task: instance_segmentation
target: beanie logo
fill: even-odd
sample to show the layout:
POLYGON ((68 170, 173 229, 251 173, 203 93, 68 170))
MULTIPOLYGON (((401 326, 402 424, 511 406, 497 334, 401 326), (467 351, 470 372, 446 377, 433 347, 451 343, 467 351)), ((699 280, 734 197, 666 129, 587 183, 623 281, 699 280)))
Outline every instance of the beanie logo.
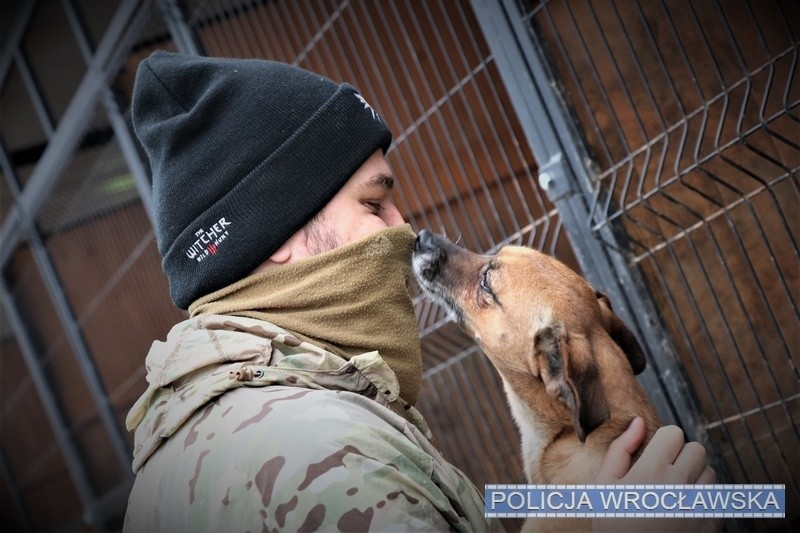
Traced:
POLYGON ((372 115, 372 118, 378 122, 382 122, 379 116, 368 102, 363 98, 361 94, 355 93, 356 98, 362 103, 364 104, 364 109, 369 109, 372 115))
POLYGON ((207 258, 210 255, 217 255, 220 245, 228 236, 228 231, 226 228, 232 224, 223 217, 207 229, 200 229, 196 231, 194 235, 196 239, 192 245, 186 251, 186 256, 190 259, 200 262, 207 258))

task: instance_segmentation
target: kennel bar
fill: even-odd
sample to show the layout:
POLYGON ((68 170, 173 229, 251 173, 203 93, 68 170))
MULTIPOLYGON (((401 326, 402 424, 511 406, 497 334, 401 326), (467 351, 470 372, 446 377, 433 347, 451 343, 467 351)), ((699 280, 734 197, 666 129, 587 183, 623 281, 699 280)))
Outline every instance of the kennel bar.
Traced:
POLYGON ((28 510, 20 497, 18 485, 15 480, 8 460, 5 454, 0 449, 0 472, 2 476, 2 480, 11 496, 14 508, 25 531, 33 531, 32 524, 28 510))
POLYGON ((30 69, 30 66, 20 47, 14 51, 14 63, 23 81, 41 125, 48 139, 52 137, 55 127, 52 115, 47 108, 43 94, 30 69))
POLYGON ((18 50, 26 29, 37 4, 37 0, 36 1, 23 2, 19 12, 16 15, 16 22, 10 29, 3 42, 0 42, 4 47, 0 54, 0 87, 4 83, 14 61, 16 51, 18 50))
MULTIPOLYGON (((117 72, 121 55, 138 35, 142 24, 149 12, 150 1, 124 0, 116 11, 96 52, 88 60, 89 66, 58 127, 54 128, 33 75, 28 69, 20 44, 36 2, 25 2, 20 17, 5 43, 0 64, 4 77, 12 63, 16 63, 26 88, 47 134, 47 146, 23 191, 5 150, 2 155, 2 168, 15 200, 4 220, 0 233, 6 243, 16 243, 20 239, 26 239, 33 254, 37 270, 52 300, 54 308, 75 356, 125 480, 121 485, 96 499, 83 459, 76 446, 38 357, 36 349, 4 279, 0 281, 0 293, 8 320, 60 450, 66 462, 68 473, 82 506, 82 516, 79 521, 101 531, 109 516, 123 507, 133 476, 129 467, 131 450, 101 381, 60 282, 33 220, 38 209, 45 201, 61 175, 60 170, 73 152, 92 114, 88 112, 108 88, 108 79, 117 72)), ((9 244, 0 251, 0 265, 4 268, 17 248, 9 244)), ((21 520, 30 520, 29 516, 21 511, 21 520)))
MULTIPOLYGON (((20 225, 31 247, 36 263, 61 323, 76 357, 105 429, 110 439, 122 471, 126 477, 133 478, 128 466, 131 452, 126 438, 107 396, 91 355, 86 345, 55 270, 32 219, 37 204, 25 204, 30 197, 42 198, 37 202, 40 206, 49 188, 54 185, 60 175, 56 167, 41 169, 45 165, 40 161, 28 186, 22 191, 17 191, 14 210, 9 216, 4 226, 4 230, 14 222, 20 225), (44 178, 37 181, 35 175, 44 178)), ((91 59, 87 73, 57 132, 50 136, 46 152, 50 152, 54 145, 61 158, 69 157, 82 131, 88 112, 81 116, 82 106, 75 106, 76 101, 88 107, 94 104, 103 91, 109 91, 105 81, 111 74, 105 70, 115 63, 114 59, 124 45, 136 36, 139 25, 134 21, 143 19, 149 11, 148 2, 129 1, 127 6, 120 6, 97 52, 91 59), (68 140, 55 138, 60 135, 72 138, 68 140)), ((28 85, 31 100, 40 101, 38 108, 44 109, 41 96, 31 75, 28 85)), ((12 190, 16 190, 18 179, 9 179, 12 190)), ((13 168, 4 169, 9 178, 13 176, 13 168)), ((50 117, 46 114, 39 117, 46 121, 50 117)), ((22 57, 18 49, 16 56, 22 57)))
POLYGON ((179 52, 192 55, 204 55, 203 45, 193 30, 186 22, 186 13, 184 3, 179 0, 157 0, 158 7, 161 11, 164 20, 167 24, 169 32, 176 47, 179 52))

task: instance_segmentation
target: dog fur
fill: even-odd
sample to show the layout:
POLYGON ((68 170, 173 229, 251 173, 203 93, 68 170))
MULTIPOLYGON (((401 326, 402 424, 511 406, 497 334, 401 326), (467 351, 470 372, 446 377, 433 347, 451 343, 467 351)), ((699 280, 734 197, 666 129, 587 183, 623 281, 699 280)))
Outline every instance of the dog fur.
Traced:
POLYGON ((645 356, 635 337, 613 311, 607 296, 594 291, 583 278, 558 260, 530 248, 506 246, 493 256, 475 254, 427 231, 422 231, 418 238, 413 258, 414 272, 421 286, 428 295, 445 307, 480 346, 499 372, 513 417, 519 427, 525 476, 530 484, 580 484, 594 482, 609 444, 624 431, 636 415, 645 420, 648 442, 661 423, 646 395, 634 376, 645 368, 645 356))

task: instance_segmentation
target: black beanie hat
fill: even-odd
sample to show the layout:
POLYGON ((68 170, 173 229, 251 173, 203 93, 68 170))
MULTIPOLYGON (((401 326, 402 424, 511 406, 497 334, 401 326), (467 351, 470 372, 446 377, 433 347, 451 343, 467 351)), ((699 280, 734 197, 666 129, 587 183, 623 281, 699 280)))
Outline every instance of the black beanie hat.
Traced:
POLYGON ((261 60, 222 59, 157 52, 139 64, 133 92, 132 115, 134 129, 149 158, 152 171, 156 237, 174 303, 184 310, 196 299, 246 277, 310 219, 338 192, 351 175, 378 149, 386 151, 392 140, 390 131, 355 88, 286 64, 261 60))

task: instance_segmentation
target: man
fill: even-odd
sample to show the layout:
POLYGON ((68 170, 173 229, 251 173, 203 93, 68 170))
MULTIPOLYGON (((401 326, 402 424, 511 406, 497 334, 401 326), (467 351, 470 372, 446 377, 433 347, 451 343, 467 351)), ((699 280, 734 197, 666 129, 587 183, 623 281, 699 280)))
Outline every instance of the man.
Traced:
MULTIPOLYGON (((384 157, 392 136, 375 111, 354 88, 284 64, 254 60, 216 59, 157 53, 141 63, 134 86, 133 124, 151 162, 158 245, 174 302, 192 317, 173 328, 165 342, 155 342, 146 360, 148 389, 130 411, 126 425, 136 432, 133 468, 137 475, 125 521, 127 531, 365 530, 392 527, 402 530, 482 530, 494 526, 484 521, 481 495, 462 473, 445 461, 433 445, 427 424, 414 406, 419 396, 422 364, 414 310, 406 288, 415 236, 389 197, 395 178, 384 157)), ((609 450, 601 480, 680 482, 713 479, 700 445, 683 445, 683 434, 674 428, 660 432, 644 452, 654 459, 629 470, 631 455, 642 441, 643 427, 638 421, 609 450)))

